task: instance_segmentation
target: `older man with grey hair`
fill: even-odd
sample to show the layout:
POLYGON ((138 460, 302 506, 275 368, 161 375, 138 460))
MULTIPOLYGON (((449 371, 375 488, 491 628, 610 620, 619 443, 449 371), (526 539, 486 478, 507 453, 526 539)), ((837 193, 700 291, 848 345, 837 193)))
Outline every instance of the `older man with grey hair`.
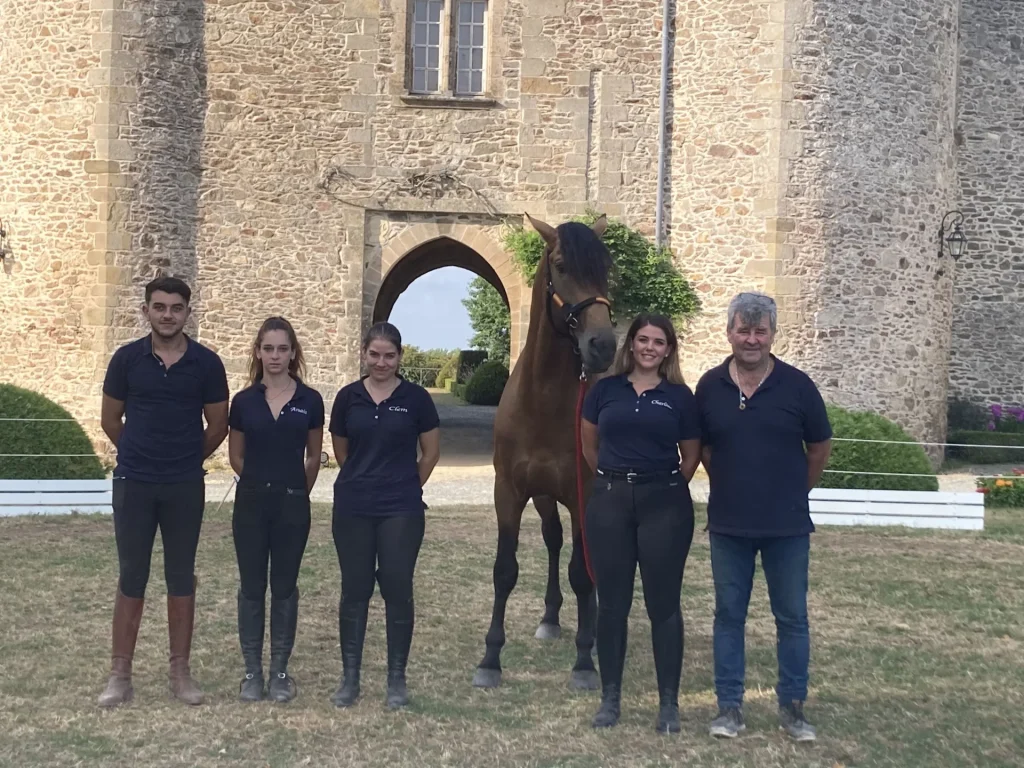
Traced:
POLYGON ((814 741, 817 733, 802 711, 807 694, 810 641, 806 607, 810 538, 814 528, 809 512, 808 492, 820 479, 829 456, 832 433, 822 396, 809 376, 770 353, 778 325, 775 300, 761 293, 740 293, 730 302, 727 315, 727 336, 733 351, 722 364, 703 375, 695 390, 701 417, 703 462, 709 477, 708 525, 716 603, 713 636, 715 683, 719 712, 710 725, 710 735, 733 738, 745 729, 742 716, 745 664, 745 625, 757 555, 759 551, 777 629, 778 684, 776 689, 781 727, 796 741, 814 741))

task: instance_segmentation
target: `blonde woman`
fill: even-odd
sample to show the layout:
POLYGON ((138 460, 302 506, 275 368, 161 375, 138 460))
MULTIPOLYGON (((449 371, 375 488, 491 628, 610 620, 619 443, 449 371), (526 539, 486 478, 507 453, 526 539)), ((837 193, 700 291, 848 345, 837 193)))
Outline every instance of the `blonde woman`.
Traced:
POLYGON ((585 533, 598 593, 597 646, 603 698, 592 723, 595 728, 615 726, 620 716, 621 685, 636 567, 639 563, 647 612, 650 619, 660 705, 656 726, 659 732, 679 732, 678 694, 683 658, 683 622, 679 605, 683 573, 694 530, 694 512, 688 485, 700 460, 700 423, 695 397, 683 380, 679 367, 676 334, 670 319, 656 314, 642 314, 633 321, 616 359, 612 375, 598 382, 585 399, 582 426, 584 454, 595 475, 585 514, 585 533))

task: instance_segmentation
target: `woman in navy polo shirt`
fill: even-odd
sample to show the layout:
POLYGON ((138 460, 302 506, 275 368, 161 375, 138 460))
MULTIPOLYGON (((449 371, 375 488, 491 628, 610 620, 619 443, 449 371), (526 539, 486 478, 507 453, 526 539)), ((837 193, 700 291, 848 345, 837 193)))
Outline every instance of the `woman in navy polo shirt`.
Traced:
POLYGON ((363 361, 368 374, 339 390, 332 409, 330 428, 335 456, 341 468, 336 481, 332 527, 342 578, 339 612, 339 632, 343 666, 343 679, 330 700, 338 707, 352 706, 359 696, 361 662, 368 607, 377 578, 385 605, 388 669, 386 704, 393 709, 408 704, 405 671, 414 625, 413 575, 425 528, 422 488, 439 459, 439 416, 427 390, 398 376, 402 350, 400 331, 386 321, 372 326, 363 342, 363 361))
POLYGON ((602 686, 602 701, 592 723, 595 728, 615 726, 620 716, 621 683, 627 643, 627 619, 632 603, 635 572, 639 562, 647 612, 652 625, 652 639, 660 701, 657 729, 662 732, 679 732, 678 695, 683 653, 683 624, 680 607, 682 577, 694 530, 694 512, 688 486, 700 459, 700 427, 695 397, 684 382, 679 368, 676 333, 668 317, 643 313, 632 322, 623 347, 618 352, 612 375, 596 383, 585 399, 582 428, 584 454, 595 475, 585 515, 585 535, 598 594, 597 648, 602 686))
POLYGON ((297 580, 311 525, 309 495, 319 472, 324 420, 324 403, 320 394, 302 382, 304 367, 303 354, 292 325, 282 317, 270 317, 261 325, 249 360, 251 385, 236 395, 230 408, 229 459, 239 479, 235 498, 232 525, 240 579, 238 594, 238 632, 246 672, 240 686, 240 699, 254 702, 264 698, 262 659, 268 563, 270 567, 270 671, 266 695, 275 701, 288 702, 297 694, 294 681, 286 672, 295 637, 299 595, 297 580))

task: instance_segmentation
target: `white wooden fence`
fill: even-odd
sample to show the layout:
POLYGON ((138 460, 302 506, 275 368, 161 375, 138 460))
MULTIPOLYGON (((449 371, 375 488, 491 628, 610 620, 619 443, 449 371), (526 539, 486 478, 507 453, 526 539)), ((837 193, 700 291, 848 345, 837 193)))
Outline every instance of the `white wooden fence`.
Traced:
POLYGON ((30 515, 37 514, 42 515, 112 513, 112 480, 0 480, 0 516, 30 515))
POLYGON ((815 525, 866 525, 973 530, 984 530, 984 495, 976 492, 909 491, 814 488, 809 495, 811 517, 815 525))

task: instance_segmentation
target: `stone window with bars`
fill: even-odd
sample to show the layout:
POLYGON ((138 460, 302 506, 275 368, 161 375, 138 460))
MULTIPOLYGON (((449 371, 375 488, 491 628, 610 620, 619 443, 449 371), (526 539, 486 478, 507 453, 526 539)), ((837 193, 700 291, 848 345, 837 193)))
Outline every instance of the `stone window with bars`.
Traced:
POLYGON ((447 95, 471 97, 483 95, 486 91, 485 55, 487 34, 488 0, 409 0, 409 93, 420 95, 447 95))

